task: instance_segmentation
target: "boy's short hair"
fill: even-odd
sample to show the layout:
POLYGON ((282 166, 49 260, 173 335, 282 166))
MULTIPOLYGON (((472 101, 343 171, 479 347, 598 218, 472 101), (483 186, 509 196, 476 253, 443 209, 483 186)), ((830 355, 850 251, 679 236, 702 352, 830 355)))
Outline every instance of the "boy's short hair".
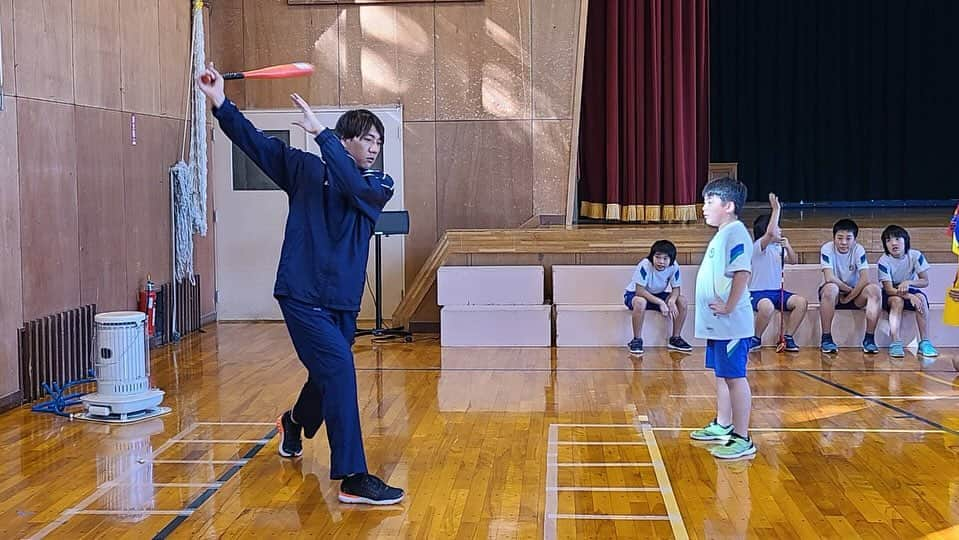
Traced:
POLYGON ((676 261, 677 251, 675 246, 671 241, 665 240, 658 240, 652 244, 647 260, 652 264, 654 261, 654 257, 656 253, 661 253, 667 255, 670 261, 670 266, 676 261))
POLYGON ((881 238, 885 254, 891 255, 886 245, 887 241, 892 238, 902 238, 904 241, 904 250, 907 254, 911 248, 910 236, 907 230, 900 226, 896 225, 890 225, 885 228, 881 234, 881 238))
POLYGON ((835 236, 838 232, 843 231, 847 231, 852 233, 855 239, 856 237, 857 239, 859 230, 858 226, 853 220, 846 218, 838 220, 833 227, 833 236, 835 236))
POLYGON ((383 125, 381 121, 375 114, 368 110, 364 109, 352 109, 341 115, 336 124, 335 131, 341 139, 352 139, 365 136, 371 129, 375 127, 379 133, 381 138, 385 141, 385 134, 383 125))
POLYGON ((766 234, 769 224, 771 218, 771 214, 761 214, 754 220, 753 227, 754 239, 758 240, 758 239, 766 234))
POLYGON ((742 182, 727 176, 716 179, 706 184, 702 193, 704 199, 713 196, 719 197, 722 203, 733 202, 735 208, 734 212, 737 217, 741 215, 742 210, 745 204, 747 196, 747 187, 742 182))

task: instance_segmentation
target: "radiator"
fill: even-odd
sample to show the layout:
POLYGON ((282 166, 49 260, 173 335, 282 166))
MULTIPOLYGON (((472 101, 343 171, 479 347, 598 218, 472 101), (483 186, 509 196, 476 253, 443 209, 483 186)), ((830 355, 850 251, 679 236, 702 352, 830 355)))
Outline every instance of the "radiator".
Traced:
MULTIPOLYGON (((26 322, 18 332, 21 381, 24 401, 28 402, 47 397, 41 384, 55 382, 63 386, 67 382, 88 378, 93 361, 94 327, 95 303, 26 322)), ((85 390, 81 388, 72 391, 85 390)))
POLYGON ((169 343, 175 317, 176 323, 176 331, 180 338, 200 329, 201 316, 200 301, 200 275, 194 275, 195 284, 191 284, 187 279, 178 284, 166 283, 161 285, 157 295, 156 328, 150 343, 153 348, 169 343), (170 310, 169 306, 174 285, 176 289, 176 304, 174 312, 170 310))

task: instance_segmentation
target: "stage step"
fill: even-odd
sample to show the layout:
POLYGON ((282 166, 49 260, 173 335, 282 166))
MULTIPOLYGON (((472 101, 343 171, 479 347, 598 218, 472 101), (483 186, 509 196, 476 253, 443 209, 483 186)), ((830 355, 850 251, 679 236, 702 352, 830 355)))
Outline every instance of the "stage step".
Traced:
POLYGON ((549 347, 551 343, 551 305, 474 305, 470 306, 448 305, 441 309, 441 346, 446 347, 549 347))

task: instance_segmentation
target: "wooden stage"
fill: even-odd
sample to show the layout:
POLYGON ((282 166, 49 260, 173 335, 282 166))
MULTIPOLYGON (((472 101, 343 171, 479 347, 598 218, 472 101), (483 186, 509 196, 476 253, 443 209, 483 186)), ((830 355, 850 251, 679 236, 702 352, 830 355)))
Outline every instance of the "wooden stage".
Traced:
POLYGON ((0 464, 0 537, 149 538, 162 532, 161 538, 684 538, 947 538, 959 534, 959 349, 946 350, 934 363, 923 364, 912 354, 899 361, 848 350, 829 360, 813 350, 783 356, 766 349, 752 360, 753 433, 759 452, 753 459, 720 463, 687 436, 714 416, 714 379, 703 367, 703 350, 684 356, 651 349, 639 360, 622 349, 440 349, 434 337, 418 335, 415 343, 372 344, 366 337, 355 346, 360 406, 370 470, 408 490, 408 499, 396 507, 353 507, 337 503, 337 483, 330 481, 324 431, 307 443, 301 461, 278 458, 272 421, 292 402, 305 377, 282 324, 213 324, 175 347, 153 352, 153 377, 174 412, 158 419, 123 427, 86 423, 19 409, 0 415, 0 438, 7 457, 0 464))

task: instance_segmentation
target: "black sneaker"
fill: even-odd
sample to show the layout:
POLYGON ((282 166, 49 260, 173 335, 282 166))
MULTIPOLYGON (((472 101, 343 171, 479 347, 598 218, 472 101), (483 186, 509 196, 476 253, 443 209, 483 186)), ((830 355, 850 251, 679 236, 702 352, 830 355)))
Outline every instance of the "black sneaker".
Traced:
POLYGON ((643 340, 640 338, 633 338, 628 344, 627 346, 630 353, 636 355, 643 355, 644 351, 643 346, 643 340))
POLYGON ((404 497, 404 490, 389 486, 376 476, 370 474, 360 473, 348 477, 342 480, 338 497, 339 501, 346 503, 380 505, 389 505, 399 503, 404 497))
POLYGON ((685 341, 681 336, 675 336, 669 338, 667 348, 670 350, 685 352, 692 352, 692 346, 685 341))
POLYGON ((301 426, 293 421, 291 417, 291 411, 286 411, 277 419, 276 424, 280 438, 280 442, 278 448, 278 452, 280 456, 289 458, 301 456, 303 449, 301 435, 301 426))

